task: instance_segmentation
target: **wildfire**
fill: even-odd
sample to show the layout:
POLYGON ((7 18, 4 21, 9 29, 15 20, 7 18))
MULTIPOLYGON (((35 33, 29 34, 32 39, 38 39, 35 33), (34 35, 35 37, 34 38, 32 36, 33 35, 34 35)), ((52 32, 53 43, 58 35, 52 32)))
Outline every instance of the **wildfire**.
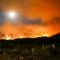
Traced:
POLYGON ((40 36, 46 37, 50 37, 50 35, 46 33, 44 34, 43 34, 40 36))
POLYGON ((43 34, 32 36, 29 38, 33 38, 42 37, 50 37, 50 35, 46 33, 44 34, 43 34))
POLYGON ((1 39, 12 40, 18 38, 32 38, 43 37, 50 37, 50 35, 48 34, 41 34, 41 35, 29 36, 30 37, 24 36, 12 37, 7 35, 7 36, 3 38, 1 39))
POLYGON ((50 37, 50 35, 46 33, 44 34, 37 35, 31 36, 26 36, 22 35, 18 36, 7 35, 4 37, 5 36, 1 37, 1 39, 12 40, 16 39, 17 38, 32 38, 43 37, 50 37))
POLYGON ((0 39, 12 40, 15 38, 8 36, 7 36, 0 39))
POLYGON ((9 40, 11 39, 12 41, 13 38, 9 36, 4 37, 6 38, 4 39, 9 40))

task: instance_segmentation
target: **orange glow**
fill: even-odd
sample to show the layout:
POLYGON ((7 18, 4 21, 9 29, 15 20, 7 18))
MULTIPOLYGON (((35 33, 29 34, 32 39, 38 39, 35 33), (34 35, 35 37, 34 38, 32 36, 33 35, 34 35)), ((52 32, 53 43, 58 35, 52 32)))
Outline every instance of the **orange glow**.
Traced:
POLYGON ((0 32, 4 32, 2 33, 6 36, 4 37, 3 38, 7 40, 11 39, 20 38, 29 38, 27 37, 33 38, 40 37, 44 36, 49 37, 57 33, 60 33, 60 24, 49 24, 51 23, 49 22, 54 20, 51 18, 56 17, 60 17, 60 1, 56 0, 27 0, 21 1, 23 0, 19 1, 21 0, 11 0, 10 2, 7 0, 2 0, 3 6, 5 12, 10 11, 15 11, 22 14, 24 16, 30 19, 34 19, 38 18, 43 19, 46 23, 47 21, 47 26, 35 25, 27 25, 29 26, 25 25, 20 25, 20 22, 18 25, 18 23, 15 25, 11 24, 10 22, 6 22, 3 26, 3 27, 0 28, 0 32))
POLYGON ((40 36, 46 37, 50 37, 50 35, 46 33, 44 34, 43 34, 40 36))
POLYGON ((3 39, 10 40, 11 39, 12 41, 13 38, 9 36, 7 36, 3 39))
POLYGON ((45 33, 45 34, 38 35, 30 36, 26 37, 28 36, 22 36, 24 35, 20 36, 14 37, 7 35, 1 39, 12 40, 18 38, 32 38, 43 37, 50 37, 50 35, 45 33))

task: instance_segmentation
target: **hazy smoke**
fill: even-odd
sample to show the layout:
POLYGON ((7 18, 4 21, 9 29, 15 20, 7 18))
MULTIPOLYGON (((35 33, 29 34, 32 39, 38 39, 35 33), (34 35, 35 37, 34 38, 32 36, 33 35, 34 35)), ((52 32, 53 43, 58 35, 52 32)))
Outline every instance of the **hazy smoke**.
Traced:
POLYGON ((44 22, 40 19, 24 19, 22 22, 22 24, 31 25, 42 25, 43 23, 44 22))
POLYGON ((48 22, 52 25, 60 25, 60 17, 54 17, 51 19, 52 20, 48 22))

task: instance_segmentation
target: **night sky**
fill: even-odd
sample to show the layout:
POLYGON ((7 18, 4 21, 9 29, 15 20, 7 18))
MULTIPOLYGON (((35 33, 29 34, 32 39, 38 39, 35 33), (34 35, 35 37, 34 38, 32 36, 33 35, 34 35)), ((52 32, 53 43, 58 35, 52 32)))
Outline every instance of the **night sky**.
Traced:
POLYGON ((45 35, 43 34, 53 35, 57 33, 60 33, 60 0, 3 0, 1 1, 3 9, 5 12, 10 11, 16 11, 20 13, 21 15, 26 17, 26 18, 34 20, 35 19, 40 19, 44 21, 46 23, 42 25, 33 25, 35 24, 28 25, 24 25, 26 24, 20 25, 19 23, 16 25, 14 25, 8 22, 4 22, 6 23, 2 26, 4 27, 1 27, 2 32, 5 34, 7 34, 12 33, 16 35, 17 38, 18 35, 23 36, 28 36, 26 37, 31 36, 35 36, 36 35, 40 36, 40 34, 45 35))

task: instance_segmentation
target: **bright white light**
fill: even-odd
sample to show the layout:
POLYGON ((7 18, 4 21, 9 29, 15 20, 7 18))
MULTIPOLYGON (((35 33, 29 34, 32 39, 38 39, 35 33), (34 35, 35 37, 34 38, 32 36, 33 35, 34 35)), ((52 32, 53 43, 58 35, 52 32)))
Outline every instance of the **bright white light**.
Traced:
POLYGON ((18 16, 18 14, 16 12, 12 11, 7 13, 7 17, 12 20, 16 19, 18 16))
POLYGON ((9 17, 14 18, 16 17, 16 13, 14 12, 9 12, 9 17))

